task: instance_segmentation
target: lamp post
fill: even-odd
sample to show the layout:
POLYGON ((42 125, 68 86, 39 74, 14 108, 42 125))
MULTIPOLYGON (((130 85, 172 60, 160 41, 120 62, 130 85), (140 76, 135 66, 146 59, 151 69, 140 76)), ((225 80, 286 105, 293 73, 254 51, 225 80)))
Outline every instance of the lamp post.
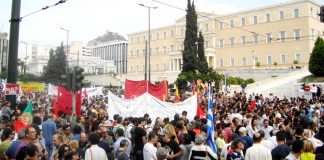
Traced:
POLYGON ((68 43, 69 37, 69 30, 66 29, 62 27, 60 27, 61 30, 66 31, 67 35, 67 40, 66 47, 67 45, 66 58, 66 73, 68 70, 68 59, 69 45, 69 41, 68 43))
MULTIPOLYGON (((150 43, 151 39, 150 32, 150 11, 151 7, 153 9, 157 9, 157 7, 155 7, 147 6, 143 4, 139 4, 140 6, 145 7, 148 9, 148 45, 147 49, 148 47, 147 51, 148 55, 148 59, 149 73, 148 72, 149 82, 150 82, 151 75, 151 71, 150 58, 151 53, 149 52, 151 52, 150 49, 150 43)), ((147 57, 147 54, 146 55, 147 57)))

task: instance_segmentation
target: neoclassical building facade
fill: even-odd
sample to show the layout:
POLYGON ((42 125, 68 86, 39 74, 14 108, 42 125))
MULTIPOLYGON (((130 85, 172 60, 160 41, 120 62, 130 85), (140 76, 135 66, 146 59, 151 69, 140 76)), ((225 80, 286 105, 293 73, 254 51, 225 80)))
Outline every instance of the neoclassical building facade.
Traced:
MULTIPOLYGON (((257 66, 261 68, 282 67, 288 67, 294 65, 307 65, 315 41, 318 36, 323 36, 324 24, 320 22, 318 14, 320 11, 320 4, 312 0, 294 0, 287 2, 253 9, 225 15, 218 15, 210 13, 198 12, 198 24, 199 30, 203 33, 205 41, 205 52, 208 64, 215 69, 251 69, 257 66)), ((151 55, 151 80, 154 81, 168 80, 173 82, 181 71, 183 43, 185 34, 185 16, 176 21, 174 25, 151 29, 151 43, 150 47, 151 55)), ((145 49, 148 31, 135 32, 128 35, 128 70, 127 78, 137 80, 144 79, 145 49)))

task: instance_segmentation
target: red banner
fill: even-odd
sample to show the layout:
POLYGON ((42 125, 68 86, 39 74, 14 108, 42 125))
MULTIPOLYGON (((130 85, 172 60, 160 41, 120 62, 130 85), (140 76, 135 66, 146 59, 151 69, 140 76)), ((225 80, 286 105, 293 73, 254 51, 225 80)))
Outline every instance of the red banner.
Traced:
POLYGON ((162 81, 159 85, 155 85, 150 83, 148 85, 148 93, 157 98, 163 101, 164 100, 166 99, 167 95, 167 81, 162 81))
POLYGON ((62 88, 59 84, 58 86, 58 101, 57 103, 58 111, 61 111, 67 114, 71 113, 72 103, 72 94, 71 90, 66 90, 63 86, 62 88))
POLYGON ((19 95, 20 93, 19 84, 11 84, 7 83, 6 86, 5 95, 19 95))
POLYGON ((161 100, 162 100, 166 99, 167 95, 167 81, 162 81, 159 85, 155 85, 151 83, 150 84, 147 80, 137 81, 126 80, 125 85, 125 99, 132 99, 137 97, 145 93, 146 91, 155 97, 161 100))

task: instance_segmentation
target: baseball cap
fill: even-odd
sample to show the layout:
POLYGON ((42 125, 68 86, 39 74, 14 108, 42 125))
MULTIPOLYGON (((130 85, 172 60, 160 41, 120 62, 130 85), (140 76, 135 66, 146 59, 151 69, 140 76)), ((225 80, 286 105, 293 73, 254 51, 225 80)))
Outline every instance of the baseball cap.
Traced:
POLYGON ((169 132, 166 130, 162 130, 161 134, 162 136, 167 135, 169 135, 169 132))
POLYGON ((239 132, 246 132, 248 130, 244 127, 240 127, 239 130, 239 132))

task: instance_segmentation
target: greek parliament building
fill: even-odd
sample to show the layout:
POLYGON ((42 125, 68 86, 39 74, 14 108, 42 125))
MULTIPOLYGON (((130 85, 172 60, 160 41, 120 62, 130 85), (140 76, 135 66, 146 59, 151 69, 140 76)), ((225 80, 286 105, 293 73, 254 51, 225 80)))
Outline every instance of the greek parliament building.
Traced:
MULTIPOLYGON (((215 69, 251 69, 257 66, 261 68, 269 68, 275 64, 278 67, 289 67, 294 64, 305 65, 308 63, 311 51, 318 36, 323 36, 324 24, 320 22, 318 14, 320 11, 320 4, 312 0, 295 0, 287 2, 239 12, 225 15, 220 15, 198 12, 198 26, 204 35, 205 43, 205 53, 209 66, 215 69)), ((185 35, 185 17, 182 17, 173 24, 165 27, 157 28, 151 30, 151 80, 156 81, 167 80, 173 83, 180 72, 182 65, 182 57, 183 43, 185 35)), ((145 41, 148 39, 146 30, 141 32, 128 34, 128 71, 127 78, 132 79, 144 79, 145 47, 145 41)))

